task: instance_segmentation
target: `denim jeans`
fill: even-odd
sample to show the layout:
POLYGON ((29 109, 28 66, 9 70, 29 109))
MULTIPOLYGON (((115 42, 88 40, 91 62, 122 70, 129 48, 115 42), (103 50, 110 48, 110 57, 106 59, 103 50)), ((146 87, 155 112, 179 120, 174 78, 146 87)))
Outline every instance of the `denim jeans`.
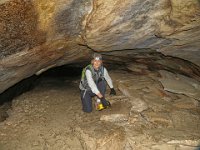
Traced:
MULTIPOLYGON (((81 94, 82 108, 84 112, 92 112, 92 97, 93 97, 97 95, 90 90, 81 90, 81 94)), ((106 86, 106 82, 105 80, 101 80, 101 81, 97 83, 97 87, 100 92, 103 96, 103 99, 102 97, 101 101, 104 106, 107 106, 107 102, 105 98, 106 86)))

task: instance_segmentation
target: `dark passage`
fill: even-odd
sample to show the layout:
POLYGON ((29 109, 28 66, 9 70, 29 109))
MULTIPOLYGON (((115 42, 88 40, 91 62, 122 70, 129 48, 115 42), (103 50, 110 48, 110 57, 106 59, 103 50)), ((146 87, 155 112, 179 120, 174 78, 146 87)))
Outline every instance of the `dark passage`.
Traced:
POLYGON ((64 66, 57 67, 50 69, 39 76, 40 77, 53 77, 57 78, 62 77, 69 77, 70 79, 70 77, 74 78, 72 77, 78 78, 76 77, 80 76, 82 69, 82 67, 78 67, 74 65, 62 65, 64 66))
MULTIPOLYGON (((197 80, 198 81, 200 80, 199 75, 200 71, 198 67, 191 63, 184 60, 172 57, 165 56, 159 53, 142 53, 135 55, 129 54, 129 51, 123 51, 124 56, 118 56, 113 53, 115 52, 103 56, 104 58, 104 65, 109 71, 116 70, 121 71, 125 71, 137 75, 142 75, 146 74, 150 71, 156 72, 159 70, 166 70, 173 73, 179 73, 197 80), (126 55, 129 55, 129 59, 127 59, 126 55), (130 64, 135 64, 132 68, 130 64)), ((46 83, 51 82, 49 85, 56 87, 63 86, 72 86, 69 84, 64 84, 65 80, 75 81, 79 81, 83 67, 85 67, 90 62, 85 62, 81 64, 70 64, 57 67, 50 69, 43 73, 38 76, 34 75, 21 81, 8 89, 0 95, 0 121, 6 120, 7 115, 6 111, 11 107, 11 103, 14 98, 20 95, 25 92, 29 91, 33 89, 39 85, 46 85, 46 83)))
POLYGON ((45 81, 45 79, 50 78, 54 78, 54 79, 62 81, 63 79, 70 78, 71 80, 79 78, 81 74, 82 69, 83 68, 72 65, 66 65, 58 67, 57 67, 50 69, 47 71, 38 76, 36 75, 34 75, 23 80, 19 82, 13 86, 8 89, 4 92, 0 94, 0 121, 4 121, 8 116, 6 112, 10 107, 11 109, 11 103, 14 98, 22 94, 35 88, 39 83, 40 85, 41 81, 45 81))

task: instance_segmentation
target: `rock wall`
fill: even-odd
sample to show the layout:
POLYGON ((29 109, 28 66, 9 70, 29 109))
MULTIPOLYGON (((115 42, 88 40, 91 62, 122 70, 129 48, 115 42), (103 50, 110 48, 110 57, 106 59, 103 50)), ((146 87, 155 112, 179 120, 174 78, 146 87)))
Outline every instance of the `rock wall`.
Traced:
POLYGON ((118 0, 110 0, 106 1, 100 0, 95 1, 94 9, 91 14, 87 21, 86 32, 85 37, 87 45, 93 49, 101 51, 119 50, 128 49, 133 49, 150 48, 164 53, 170 55, 180 57, 198 64, 199 66, 199 46, 200 40, 199 36, 200 30, 200 19, 199 15, 200 9, 200 5, 199 1, 191 0, 182 1, 178 0, 163 0, 159 1, 155 0, 151 1, 145 0, 128 0, 124 1, 118 0))
POLYGON ((73 63, 80 63, 84 61, 88 61, 88 57, 92 51, 96 51, 109 53, 111 51, 117 51, 119 56, 124 49, 130 49, 134 53, 139 53, 145 49, 148 51, 162 52, 164 54, 182 58, 190 61, 200 66, 199 55, 200 57, 200 4, 199 0, 187 0, 183 1, 179 0, 128 0, 124 1, 120 0, 54 0, 50 1, 46 0, 0 0, 0 89, 0 93, 21 80, 34 74, 39 74, 52 67, 73 63))

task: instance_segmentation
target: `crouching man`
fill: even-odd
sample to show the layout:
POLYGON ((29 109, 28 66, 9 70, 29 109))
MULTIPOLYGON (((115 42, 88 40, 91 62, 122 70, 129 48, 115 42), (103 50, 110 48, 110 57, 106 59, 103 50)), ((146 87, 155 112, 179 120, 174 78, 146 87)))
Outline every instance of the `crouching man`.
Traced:
POLYGON ((113 84, 111 79, 106 68, 103 66, 102 61, 102 55, 97 53, 93 53, 93 58, 90 65, 89 65, 83 69, 82 74, 81 81, 79 87, 81 91, 81 94, 82 108, 84 112, 92 112, 92 97, 97 96, 98 100, 102 102, 103 108, 110 107, 110 102, 105 99, 105 95, 107 82, 111 90, 110 93, 110 95, 116 95, 116 93, 113 87, 113 84))

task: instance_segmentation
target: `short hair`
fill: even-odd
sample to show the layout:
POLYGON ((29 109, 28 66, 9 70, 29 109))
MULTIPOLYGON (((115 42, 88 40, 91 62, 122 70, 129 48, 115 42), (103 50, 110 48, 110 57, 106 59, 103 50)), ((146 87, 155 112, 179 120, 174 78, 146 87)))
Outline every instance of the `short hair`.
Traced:
POLYGON ((94 60, 102 60, 102 55, 98 53, 94 53, 92 57, 93 57, 94 60))

